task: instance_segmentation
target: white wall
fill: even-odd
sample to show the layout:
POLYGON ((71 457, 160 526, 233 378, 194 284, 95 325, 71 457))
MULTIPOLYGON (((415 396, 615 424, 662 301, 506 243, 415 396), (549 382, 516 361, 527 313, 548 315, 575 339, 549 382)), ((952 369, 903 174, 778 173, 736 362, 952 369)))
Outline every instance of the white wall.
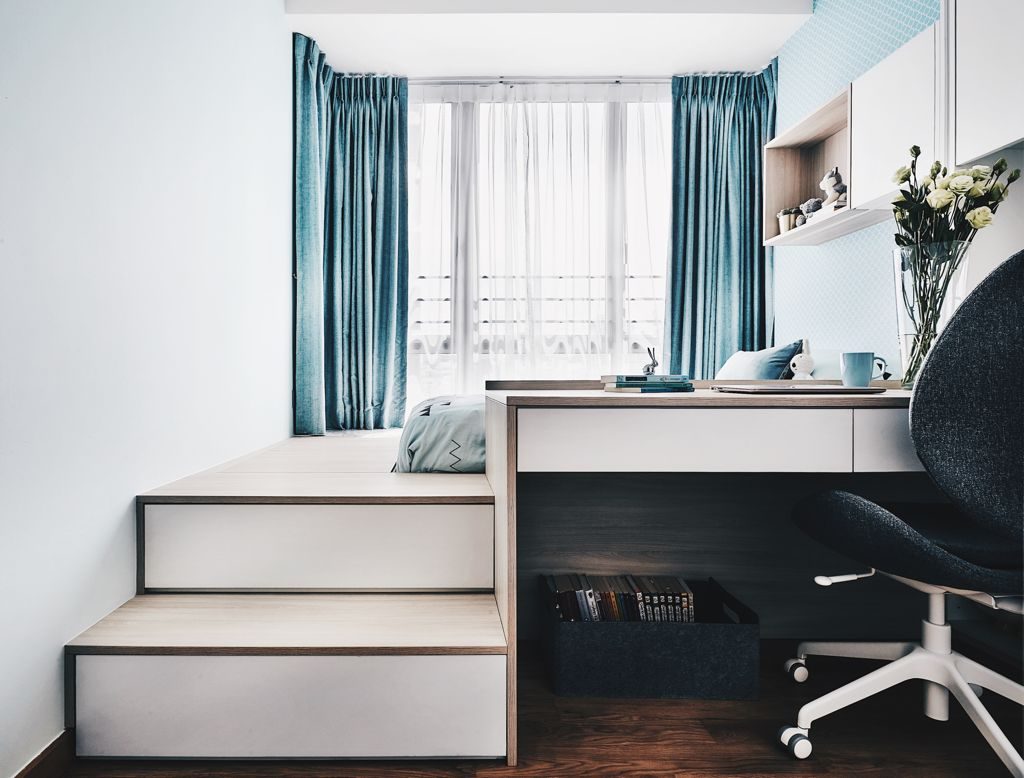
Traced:
POLYGON ((0 776, 12 775, 62 731, 62 645, 132 595, 134 584, 133 496, 139 492, 281 439, 290 433, 291 308, 290 257, 291 44, 281 0, 0 0, 0 776))
MULTIPOLYGON (((978 232, 969 250, 968 281, 969 288, 975 287, 980 281, 1000 264, 1018 251, 1024 250, 1024 178, 1010 186, 1008 198, 1000 204, 993 225, 978 232)), ((1024 147, 1018 146, 975 160, 972 164, 992 165, 999 158, 1005 158, 1011 171, 1016 168, 1024 169, 1024 147)))

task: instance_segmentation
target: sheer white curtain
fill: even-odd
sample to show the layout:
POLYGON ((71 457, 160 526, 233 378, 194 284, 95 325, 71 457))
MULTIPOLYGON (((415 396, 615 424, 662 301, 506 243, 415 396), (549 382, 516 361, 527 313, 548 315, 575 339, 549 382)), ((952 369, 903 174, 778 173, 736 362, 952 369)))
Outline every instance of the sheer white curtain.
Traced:
POLYGON ((671 205, 671 107, 669 84, 493 84, 409 85, 410 284, 409 402, 434 394, 480 392, 487 378, 596 378, 607 371, 636 371, 646 360, 647 346, 661 347, 671 205))

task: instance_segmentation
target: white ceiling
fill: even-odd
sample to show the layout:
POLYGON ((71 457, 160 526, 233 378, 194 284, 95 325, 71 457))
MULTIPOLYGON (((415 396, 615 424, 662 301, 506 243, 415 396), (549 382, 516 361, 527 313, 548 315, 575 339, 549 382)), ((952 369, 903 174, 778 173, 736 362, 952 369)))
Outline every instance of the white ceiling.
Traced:
POLYGON ((811 16, 811 0, 548 0, 493 0, 489 3, 465 0, 285 0, 291 29, 315 39, 337 71, 389 73, 413 77, 562 76, 662 76, 695 71, 747 71, 763 68, 798 27, 811 16))

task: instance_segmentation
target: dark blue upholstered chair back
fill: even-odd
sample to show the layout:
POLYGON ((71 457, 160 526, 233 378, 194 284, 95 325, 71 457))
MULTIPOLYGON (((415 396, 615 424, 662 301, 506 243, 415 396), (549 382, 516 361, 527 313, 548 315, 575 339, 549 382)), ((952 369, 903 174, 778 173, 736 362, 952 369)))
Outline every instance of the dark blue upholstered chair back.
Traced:
POLYGON ((1024 527, 1024 250, 1000 265, 967 297, 935 343, 919 375, 911 402, 910 417, 911 433, 916 452, 933 480, 971 520, 1006 537, 1011 542, 1020 543, 1024 527))

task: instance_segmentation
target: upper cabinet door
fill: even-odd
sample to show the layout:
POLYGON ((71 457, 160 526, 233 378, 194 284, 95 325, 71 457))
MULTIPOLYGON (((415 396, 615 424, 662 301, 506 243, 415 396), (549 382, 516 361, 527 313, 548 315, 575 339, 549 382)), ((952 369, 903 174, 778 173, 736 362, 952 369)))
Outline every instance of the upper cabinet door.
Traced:
POLYGON ((935 157, 935 28, 929 27, 852 83, 850 204, 855 208, 888 208, 898 186, 891 181, 895 170, 910 162, 909 148, 916 144, 922 148, 920 163, 925 175, 935 157))
POLYGON ((956 45, 955 57, 956 79, 955 155, 958 164, 964 164, 1024 140, 1024 105, 1021 82, 1021 36, 1024 32, 1024 0, 960 0, 956 5, 955 23, 956 45))

